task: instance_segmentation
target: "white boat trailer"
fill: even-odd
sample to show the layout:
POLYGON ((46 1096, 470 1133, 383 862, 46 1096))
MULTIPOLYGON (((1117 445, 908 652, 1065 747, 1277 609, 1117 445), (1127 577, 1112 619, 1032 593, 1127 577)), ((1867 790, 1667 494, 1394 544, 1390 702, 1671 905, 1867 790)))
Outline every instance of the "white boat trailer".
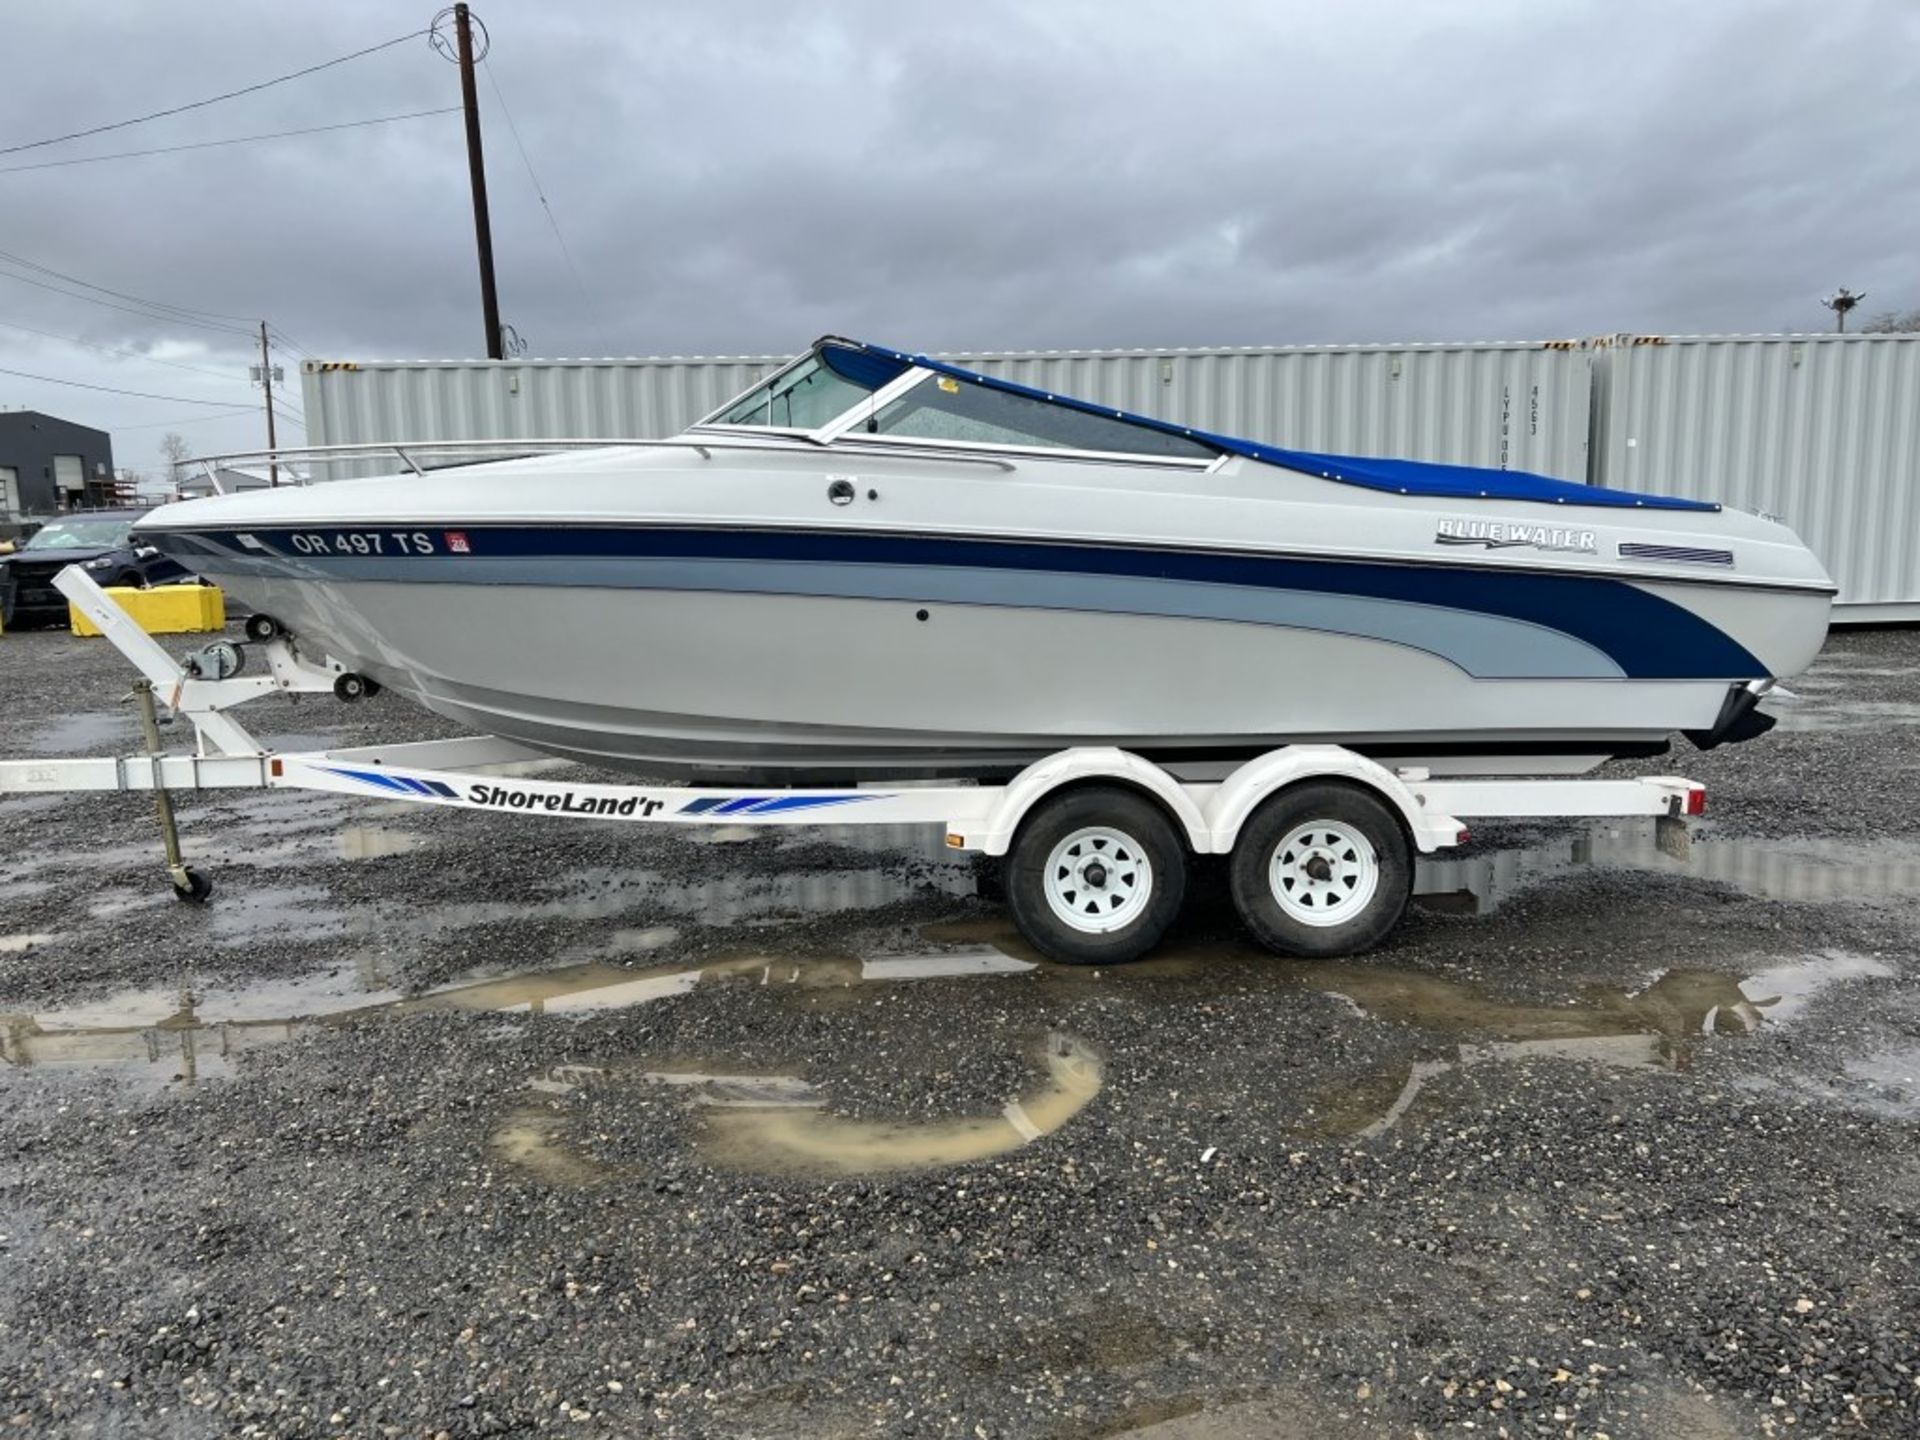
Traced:
POLYGON ((268 753, 229 712, 261 695, 323 693, 353 701, 377 688, 331 661, 317 663, 287 637, 272 634, 247 646, 218 641, 176 662, 78 567, 68 567, 54 583, 134 666, 148 750, 134 756, 0 761, 0 792, 152 792, 174 890, 183 900, 205 901, 212 886, 182 859, 168 794, 215 789, 311 790, 531 817, 582 818, 676 825, 942 824, 949 848, 1006 858, 1005 889, 1015 922, 1037 948, 1061 962, 1112 964, 1138 958, 1152 948, 1180 910, 1190 855, 1229 855, 1235 907, 1258 938, 1283 954, 1351 954, 1377 943, 1398 922, 1412 889, 1413 858, 1467 840, 1466 819, 1485 817, 1695 816, 1704 812, 1704 786, 1675 776, 1616 780, 1433 778, 1420 769, 1391 769, 1337 745, 1290 745, 1253 758, 1216 783, 1184 782, 1140 756, 1110 747, 1076 747, 1042 758, 1005 783, 873 784, 834 788, 607 783, 499 773, 550 758, 514 743, 482 736, 299 753, 268 753), (154 697, 195 729, 193 753, 164 752, 154 697), (264 651, 266 674, 242 675, 248 650, 264 651))

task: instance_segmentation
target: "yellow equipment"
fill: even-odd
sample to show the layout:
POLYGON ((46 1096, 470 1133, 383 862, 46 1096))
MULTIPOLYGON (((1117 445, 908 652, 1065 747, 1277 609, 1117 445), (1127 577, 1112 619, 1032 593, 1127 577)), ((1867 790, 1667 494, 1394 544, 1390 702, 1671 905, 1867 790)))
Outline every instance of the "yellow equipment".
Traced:
MULTIPOLYGON (((224 595, 218 587, 199 583, 151 588, 111 587, 104 591, 149 634, 218 631, 225 627, 224 595)), ((96 636, 102 634, 77 607, 70 606, 70 628, 76 636, 96 636)))

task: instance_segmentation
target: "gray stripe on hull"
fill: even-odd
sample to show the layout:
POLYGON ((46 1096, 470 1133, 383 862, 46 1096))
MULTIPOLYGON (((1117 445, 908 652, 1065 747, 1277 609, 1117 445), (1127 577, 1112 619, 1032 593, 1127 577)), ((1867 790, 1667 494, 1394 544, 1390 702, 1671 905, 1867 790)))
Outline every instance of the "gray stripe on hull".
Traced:
POLYGON ((522 585, 550 588, 679 590, 980 605, 1208 620, 1288 627, 1384 641, 1435 654, 1476 678, 1611 679, 1625 675, 1619 665, 1596 647, 1550 627, 1478 612, 1365 596, 1124 576, 978 568, 689 558, 630 558, 524 559, 517 557, 383 557, 269 558, 224 555, 198 563, 201 572, 218 581, 223 574, 291 580, 522 585))

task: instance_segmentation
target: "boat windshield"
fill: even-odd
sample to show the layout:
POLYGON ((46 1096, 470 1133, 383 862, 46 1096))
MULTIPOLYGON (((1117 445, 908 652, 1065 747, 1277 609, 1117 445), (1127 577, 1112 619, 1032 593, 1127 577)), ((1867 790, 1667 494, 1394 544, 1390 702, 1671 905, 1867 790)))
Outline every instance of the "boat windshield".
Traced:
POLYGON ((810 430, 820 428, 868 397, 873 387, 863 386, 834 371, 817 352, 795 367, 784 370, 722 412, 702 423, 722 425, 749 425, 810 430))
POLYGON ((936 440, 998 445, 1034 446, 1169 457, 1210 459, 1219 453, 1215 447, 1123 420, 937 373, 883 407, 860 427, 868 433, 936 440))

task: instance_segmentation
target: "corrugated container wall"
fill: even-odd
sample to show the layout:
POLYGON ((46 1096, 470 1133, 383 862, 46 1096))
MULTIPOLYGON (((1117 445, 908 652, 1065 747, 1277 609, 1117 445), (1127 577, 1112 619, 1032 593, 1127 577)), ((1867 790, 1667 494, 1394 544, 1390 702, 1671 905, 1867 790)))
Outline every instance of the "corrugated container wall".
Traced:
POLYGON ((1249 350, 955 355, 954 362, 1001 378, 1223 433, 1299 449, 1375 455, 1524 470, 1580 481, 1587 475, 1590 355, 1578 345, 1486 344, 1272 348, 1249 350))
POLYGON ((1594 482, 1617 488, 1702 497, 1779 516, 1808 543, 1839 585, 1839 620, 1920 620, 1920 334, 1718 337, 1625 336, 1594 342, 1594 482))
MULTIPOLYGON (((987 353, 950 356, 958 363, 1018 382, 1230 434, 1293 447, 1530 470, 1578 481, 1587 471, 1590 355, 1577 344, 1477 344, 1097 352, 987 353)), ((310 444, 495 438, 666 437, 713 410, 782 362, 770 357, 576 361, 307 363, 303 367, 303 398, 310 444)))
POLYGON ((664 438, 713 410, 785 361, 782 357, 676 358, 656 359, 490 361, 303 362, 303 403, 310 446, 415 440, 478 440, 502 438, 664 438))

